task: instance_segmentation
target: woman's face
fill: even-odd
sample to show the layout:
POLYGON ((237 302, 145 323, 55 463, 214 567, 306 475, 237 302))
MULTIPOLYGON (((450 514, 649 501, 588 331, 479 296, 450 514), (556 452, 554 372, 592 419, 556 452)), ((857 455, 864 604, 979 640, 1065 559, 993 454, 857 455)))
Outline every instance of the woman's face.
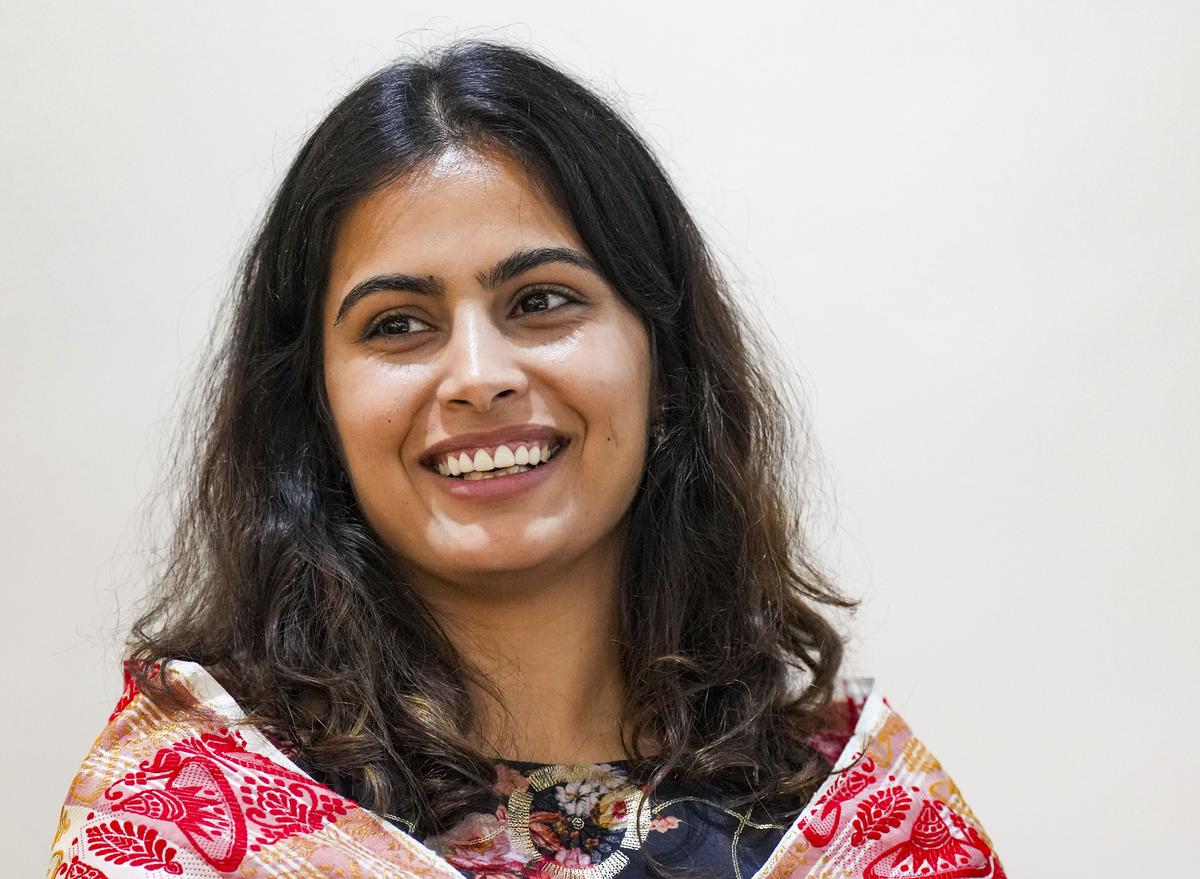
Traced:
POLYGON ((368 521, 417 580, 468 588, 493 588, 506 573, 515 584, 557 573, 564 577, 601 547, 613 548, 644 469, 651 383, 649 336, 638 317, 590 265, 591 260, 568 218, 546 198, 513 160, 494 154, 452 151, 424 170, 379 190, 355 205, 338 231, 323 312, 324 376, 329 403, 355 495, 368 521), (517 472, 481 480, 462 471, 464 466, 517 472), (547 463, 531 464, 535 446, 539 455, 558 449, 547 463))

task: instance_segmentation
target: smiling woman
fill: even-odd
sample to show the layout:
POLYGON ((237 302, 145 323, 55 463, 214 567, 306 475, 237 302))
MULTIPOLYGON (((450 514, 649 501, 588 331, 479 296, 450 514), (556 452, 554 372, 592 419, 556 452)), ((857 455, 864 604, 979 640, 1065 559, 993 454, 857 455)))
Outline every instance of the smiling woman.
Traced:
POLYGON ((165 874, 540 877, 747 876, 980 877, 1004 875, 986 834, 943 769, 868 680, 840 676, 843 641, 820 607, 853 608, 815 564, 802 532, 793 425, 768 356, 735 304, 687 210, 642 139, 604 100, 530 51, 470 40, 388 66, 359 84, 317 127, 290 168, 244 261, 227 338, 209 370, 177 534, 150 605, 130 635, 124 693, 69 791, 53 846, 51 872, 69 879, 165 874))
MULTIPOLYGON (((607 625, 595 627, 596 638, 615 633, 623 527, 644 471, 651 408, 650 336, 638 313, 605 279, 570 220, 516 160, 493 148, 455 146, 362 199, 345 217, 334 244, 324 307, 324 390, 356 500, 424 603, 452 626, 487 624, 477 635, 532 636, 530 621, 568 617, 584 606, 607 625)), ((579 713, 522 733, 537 740, 513 744, 520 752, 572 754, 594 735, 601 759, 623 754, 617 730, 606 718, 619 717, 622 695, 608 651, 598 644, 556 665, 544 686, 532 691, 529 664, 521 661, 504 704, 549 716, 543 695, 562 688, 561 707, 600 684, 579 713)), ((498 645, 479 651, 460 638, 475 666, 493 665, 498 645)))

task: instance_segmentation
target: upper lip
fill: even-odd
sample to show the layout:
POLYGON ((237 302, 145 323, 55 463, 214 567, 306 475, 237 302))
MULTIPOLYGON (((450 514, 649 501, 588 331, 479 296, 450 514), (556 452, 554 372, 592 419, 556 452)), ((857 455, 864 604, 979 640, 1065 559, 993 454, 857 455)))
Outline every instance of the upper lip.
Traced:
POLYGON ((512 446, 523 444, 548 442, 551 447, 568 441, 568 437, 559 430, 544 424, 523 424, 510 426, 487 431, 463 433, 452 436, 433 444, 425 451, 420 459, 420 463, 428 467, 434 466, 443 458, 453 452, 473 451, 479 448, 493 449, 502 444, 512 446))

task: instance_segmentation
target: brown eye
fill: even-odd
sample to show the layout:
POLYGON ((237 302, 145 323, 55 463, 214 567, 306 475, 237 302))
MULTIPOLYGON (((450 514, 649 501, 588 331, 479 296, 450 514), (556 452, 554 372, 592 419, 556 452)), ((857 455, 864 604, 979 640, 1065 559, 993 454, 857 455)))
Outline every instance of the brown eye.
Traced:
POLYGON ((547 304, 555 297, 565 300, 569 303, 579 302, 579 300, 562 289, 549 287, 535 289, 524 294, 519 301, 518 308, 522 308, 526 303, 534 303, 535 307, 521 312, 525 314, 534 314, 548 311, 552 311, 565 306, 555 306, 547 304))
POLYGON ((402 313, 384 314, 370 325, 364 335, 365 339, 377 336, 396 336, 412 334, 417 331, 411 328, 413 323, 427 327, 430 326, 414 316, 402 313))

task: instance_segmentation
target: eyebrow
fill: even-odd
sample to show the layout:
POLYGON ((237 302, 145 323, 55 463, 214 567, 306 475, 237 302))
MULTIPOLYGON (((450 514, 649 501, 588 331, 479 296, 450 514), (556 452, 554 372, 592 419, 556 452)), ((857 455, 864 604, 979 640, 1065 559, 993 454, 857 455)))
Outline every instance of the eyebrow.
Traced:
MULTIPOLYGON (((475 277, 485 289, 494 289, 509 280, 536 267, 552 263, 566 263, 582 268, 602 278, 601 272, 595 262, 583 253, 568 247, 555 246, 518 249, 498 262, 489 271, 477 273, 475 277)), ((376 292, 387 291, 409 292, 438 297, 445 296, 445 284, 435 276, 419 276, 400 273, 392 273, 375 276, 356 284, 343 299, 334 320, 334 325, 339 324, 351 308, 360 300, 376 292)))

